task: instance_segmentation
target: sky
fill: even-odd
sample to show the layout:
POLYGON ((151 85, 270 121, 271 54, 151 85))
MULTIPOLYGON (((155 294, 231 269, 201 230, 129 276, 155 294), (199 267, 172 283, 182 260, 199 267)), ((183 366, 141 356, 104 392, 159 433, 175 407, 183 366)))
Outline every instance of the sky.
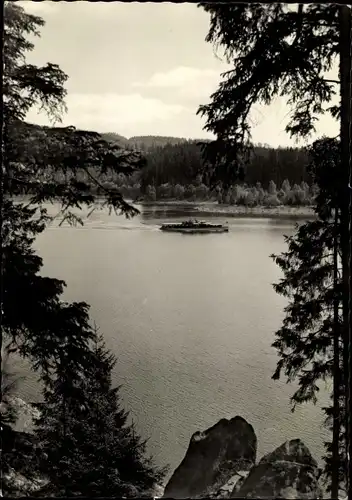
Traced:
MULTIPOLYGON (((213 138, 211 134, 203 130, 205 119, 196 114, 199 105, 209 103, 211 94, 216 90, 221 79, 221 73, 232 68, 216 56, 213 46, 205 41, 209 26, 210 16, 194 4, 188 3, 88 2, 84 1, 68 2, 35 2, 28 0, 19 3, 28 12, 42 17, 45 22, 40 38, 34 38, 35 48, 27 57, 29 63, 40 65, 50 62, 57 63, 69 77, 66 84, 68 113, 63 117, 63 125, 102 132, 115 132, 126 137, 141 135, 158 135, 191 138, 213 138)), ((256 105, 251 115, 253 142, 279 146, 295 146, 294 142, 284 130, 290 111, 282 97, 274 101, 270 106, 256 105)), ((318 124, 317 136, 335 136, 338 132, 336 121, 325 115, 318 124)), ((46 115, 34 109, 28 113, 27 120, 34 123, 50 125, 46 115)))

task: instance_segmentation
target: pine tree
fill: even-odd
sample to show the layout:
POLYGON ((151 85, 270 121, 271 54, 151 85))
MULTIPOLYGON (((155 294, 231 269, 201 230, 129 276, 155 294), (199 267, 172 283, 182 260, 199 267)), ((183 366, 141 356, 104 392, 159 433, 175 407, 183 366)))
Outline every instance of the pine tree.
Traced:
POLYGON ((207 160, 213 164, 226 181, 238 173, 235 167, 238 161, 238 153, 249 147, 251 138, 250 111, 255 103, 270 104, 274 98, 281 95, 289 97, 289 104, 292 108, 291 119, 286 129, 292 136, 308 137, 314 131, 317 118, 327 110, 335 116, 339 114, 339 109, 329 104, 336 91, 336 86, 339 82, 325 79, 323 73, 331 69, 339 53, 339 6, 327 4, 301 4, 293 8, 288 8, 287 4, 212 4, 200 3, 200 7, 210 14, 210 27, 206 40, 222 50, 223 56, 234 68, 225 73, 217 91, 212 95, 210 104, 200 106, 198 113, 207 118, 205 129, 216 135, 216 140, 204 145, 207 160))
MULTIPOLYGON (((273 345, 278 351, 280 359, 273 379, 279 379, 282 373, 291 381, 298 379, 299 388, 292 397, 293 408, 298 404, 309 401, 316 403, 320 380, 334 379, 333 406, 324 409, 327 416, 327 427, 335 432, 333 443, 326 443, 326 478, 331 479, 334 468, 339 471, 340 487, 346 487, 346 455, 341 443, 345 443, 344 414, 344 391, 345 387, 343 357, 344 346, 341 333, 343 322, 342 314, 343 294, 341 275, 341 251, 338 218, 339 195, 341 188, 338 175, 340 160, 339 141, 324 139, 315 142, 310 149, 311 159, 311 172, 320 188, 316 201, 317 220, 301 225, 294 236, 287 238, 288 251, 273 257, 283 272, 283 279, 274 286, 276 292, 289 299, 285 311, 286 315, 282 326, 276 333, 276 339, 273 345), (331 455, 335 444, 340 457, 331 455)), ((326 486, 331 490, 331 485, 329 481, 326 486)))
POLYGON ((94 497, 103 496, 132 497, 151 492, 154 486, 162 480, 167 469, 158 469, 146 455, 145 442, 141 441, 133 426, 127 422, 128 414, 121 407, 119 387, 112 388, 112 371, 116 363, 115 357, 107 350, 102 337, 98 334, 91 351, 90 370, 83 376, 75 377, 71 370, 69 359, 61 358, 62 366, 57 372, 56 380, 44 388, 44 402, 38 405, 41 415, 36 424, 36 433, 40 442, 41 460, 39 468, 42 474, 50 481, 37 495, 64 496, 75 496, 80 495, 94 497))
MULTIPOLYGON (((105 194, 105 205, 128 216, 134 216, 138 211, 126 202, 116 185, 105 189, 100 179, 108 172, 130 176, 144 165, 144 158, 137 152, 128 151, 104 141, 98 133, 77 130, 73 127, 40 127, 25 122, 26 113, 33 105, 39 105, 54 120, 58 120, 65 108, 64 101, 66 76, 57 65, 49 63, 42 68, 26 63, 26 52, 33 50, 33 44, 28 40, 30 36, 39 35, 39 29, 44 23, 41 18, 28 14, 14 2, 6 2, 4 10, 3 131, 4 146, 2 168, 3 203, 2 208, 1 321, 2 334, 11 351, 29 360, 33 369, 37 371, 47 392, 46 397, 49 401, 55 387, 68 398, 68 410, 72 411, 78 404, 73 395, 89 397, 78 384, 92 371, 92 343, 96 337, 88 316, 89 306, 83 302, 68 303, 61 298, 65 285, 63 281, 41 275, 42 260, 33 249, 34 241, 52 219, 42 204, 49 201, 61 203, 61 216, 71 223, 79 223, 80 219, 69 209, 86 206, 94 210, 99 188, 105 194), (27 194, 26 202, 16 200, 16 194, 27 194)), ((130 475, 137 474, 137 486, 153 482, 152 467, 142 467, 142 442, 135 443, 136 461, 130 460, 130 475)), ((14 432, 9 425, 3 427, 2 438, 12 455, 19 453, 13 442, 14 432)), ((120 448, 123 452, 123 438, 128 441, 129 431, 119 430, 120 448)), ((37 473, 37 459, 27 459, 27 468, 37 473)), ((52 457, 59 456, 61 448, 52 441, 52 457)), ((61 398, 61 414, 65 416, 66 406, 65 398, 61 398)), ((101 457, 104 452, 109 460, 111 449, 105 451, 101 444, 101 457)), ((22 459, 28 451, 27 443, 23 454, 17 457, 22 459)), ((38 447, 32 443, 30 451, 34 453, 38 447)), ((67 443, 73 436, 64 434, 67 443)), ((50 422, 42 420, 42 425, 50 426, 50 422)), ((123 472, 121 482, 125 481, 127 473, 123 472)), ((39 462, 42 468, 43 460, 42 454, 39 462)), ((68 424, 63 418, 63 429, 68 424)), ((77 454, 75 468, 79 466, 77 454)), ((118 446, 117 436, 114 444, 118 446)), ((79 473, 85 472, 78 468, 79 473)))
MULTIPOLYGON (((28 39, 30 35, 39 35, 39 29, 44 23, 41 18, 27 14, 18 4, 6 2, 4 10, 4 123, 3 130, 4 148, 2 174, 4 201, 2 207, 2 258, 1 275, 2 331, 12 350, 29 359, 33 367, 43 377, 48 377, 55 366, 57 353, 63 349, 68 338, 79 370, 83 368, 88 343, 93 337, 88 314, 89 306, 82 302, 69 304, 61 299, 65 283, 56 279, 39 276, 43 261, 35 253, 32 246, 35 239, 51 220, 42 204, 49 201, 61 203, 62 217, 72 223, 82 222, 70 209, 87 206, 94 210, 97 197, 92 185, 102 187, 98 177, 109 171, 130 175, 145 163, 139 153, 126 151, 103 140, 97 133, 79 131, 71 127, 42 127, 29 124, 24 121, 27 112, 33 105, 40 105, 52 119, 58 119, 65 106, 63 100, 66 94, 64 86, 67 77, 57 65, 49 63, 43 67, 37 67, 26 63, 26 53, 35 47, 28 39), (19 193, 28 195, 28 202, 18 202, 14 197, 19 193), (76 179, 81 171, 91 180, 89 184, 76 179)), ((119 190, 114 187, 104 191, 106 204, 110 210, 119 210, 127 216, 134 216, 138 211, 124 200, 119 190)))
MULTIPOLYGON (((330 103, 340 85, 341 95, 347 96, 348 92, 342 93, 342 84, 347 85, 348 71, 344 71, 346 77, 344 81, 326 79, 325 75, 340 58, 340 76, 343 72, 343 59, 348 62, 349 45, 343 37, 343 7, 333 4, 313 4, 288 7, 287 4, 203 4, 199 5, 211 14, 210 29, 206 40, 221 48, 227 61, 233 65, 233 69, 225 73, 217 91, 211 97, 211 104, 200 106, 198 112, 207 119, 205 129, 216 134, 216 140, 204 145, 205 156, 215 172, 214 178, 227 181, 238 176, 241 162, 251 149, 250 112, 255 103, 270 104, 276 96, 286 96, 292 110, 291 119, 285 130, 293 136, 307 138, 314 132, 317 119, 326 112, 337 118, 341 117, 341 108, 330 103)), ((335 164, 335 179, 341 179, 338 184, 332 180, 330 191, 323 182, 324 191, 328 198, 317 202, 318 221, 300 227, 294 237, 287 240, 289 251, 275 259, 285 274, 284 281, 276 286, 276 290, 291 300, 282 329, 277 334, 275 345, 281 358, 274 378, 279 378, 282 369, 289 380, 299 378, 300 388, 293 397, 293 401, 298 403, 316 398, 317 382, 327 376, 340 377, 336 366, 341 366, 344 378, 348 371, 348 349, 347 334, 349 329, 348 304, 350 271, 347 261, 349 256, 348 229, 346 165, 341 162, 341 152, 348 153, 347 122, 342 131, 338 163, 334 162, 334 153, 327 161, 335 164), (336 267, 333 256, 338 244, 342 280, 336 282, 336 267), (335 356, 341 349, 333 349, 342 338, 342 363, 335 356), (336 314, 336 303, 342 304, 342 314, 336 314), (335 222, 331 221, 331 202, 336 218, 335 222), (332 185, 337 189, 338 198, 331 193, 332 185), (327 287, 323 293, 318 288, 323 285, 327 287)), ((341 423, 334 417, 334 425, 340 425, 340 431, 334 434, 332 469, 332 498, 338 494, 338 464, 336 436, 341 434, 341 423)), ((334 396, 334 416, 341 405, 340 396, 347 388, 347 384, 338 380, 333 389, 342 388, 334 396)), ((320 181, 332 173, 319 171, 320 181)), ((351 11, 344 10, 346 22, 351 19, 351 11)), ((349 108, 346 98, 342 110, 349 108)), ((326 163, 320 155, 321 165, 326 163)))

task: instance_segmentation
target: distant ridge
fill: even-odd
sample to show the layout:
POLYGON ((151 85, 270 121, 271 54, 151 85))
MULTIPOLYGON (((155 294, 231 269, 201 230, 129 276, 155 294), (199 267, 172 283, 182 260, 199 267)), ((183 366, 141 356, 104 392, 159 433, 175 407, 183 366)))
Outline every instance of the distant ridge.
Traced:
POLYGON ((99 133, 104 139, 122 146, 136 148, 145 151, 149 150, 151 148, 160 147, 164 146, 168 144, 172 145, 176 145, 182 143, 190 142, 192 143, 200 141, 206 141, 206 139, 188 139, 179 137, 167 136, 157 136, 153 135, 147 136, 133 136, 129 138, 124 137, 119 134, 111 132, 112 133, 99 133))
POLYGON ((128 143, 128 139, 125 137, 119 134, 115 133, 100 133, 101 137, 103 137, 105 140, 116 143, 126 144, 128 143))
MULTIPOLYGON (((151 149, 168 145, 175 145, 183 143, 196 143, 200 141, 204 142, 208 139, 189 139, 180 137, 168 136, 147 135, 145 136, 134 136, 127 138, 115 132, 97 132, 102 138, 111 143, 129 149, 137 149, 145 152, 151 149)), ((27 122, 25 122, 27 126, 31 127, 36 130, 49 127, 27 122)), ((87 130, 77 128, 76 130, 87 131, 87 130)))

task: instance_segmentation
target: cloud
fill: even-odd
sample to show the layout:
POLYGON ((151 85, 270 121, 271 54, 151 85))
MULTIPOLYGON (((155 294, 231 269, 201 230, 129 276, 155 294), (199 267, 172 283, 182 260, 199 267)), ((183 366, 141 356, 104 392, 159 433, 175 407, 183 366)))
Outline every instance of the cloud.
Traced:
POLYGON ((158 72, 152 75, 150 79, 146 82, 136 82, 132 84, 135 87, 170 88, 175 88, 196 83, 199 83, 204 80, 211 81, 219 81, 219 72, 214 70, 206 69, 201 69, 182 66, 179 66, 167 72, 158 72))
POLYGON ((154 73, 146 82, 135 82, 131 85, 135 88, 143 88, 145 92, 162 95, 165 100, 173 99, 188 105, 192 105, 196 108, 204 99, 208 99, 211 94, 217 89, 221 78, 221 72, 227 68, 224 64, 223 69, 214 70, 212 69, 203 69, 181 66, 172 69, 166 72, 160 72, 154 73))
MULTIPOLYGON (((68 113, 63 117, 63 125, 73 125, 80 128, 101 131, 115 131, 115 132, 134 135, 134 131, 142 126, 146 129, 156 123, 162 128, 162 123, 172 122, 176 117, 183 113, 185 109, 183 106, 172 104, 166 104, 157 99, 151 98, 146 98, 137 93, 125 95, 111 94, 80 94, 70 93, 67 98, 68 113)), ((45 125, 50 123, 44 114, 40 114, 34 109, 27 114, 27 121, 45 125)))

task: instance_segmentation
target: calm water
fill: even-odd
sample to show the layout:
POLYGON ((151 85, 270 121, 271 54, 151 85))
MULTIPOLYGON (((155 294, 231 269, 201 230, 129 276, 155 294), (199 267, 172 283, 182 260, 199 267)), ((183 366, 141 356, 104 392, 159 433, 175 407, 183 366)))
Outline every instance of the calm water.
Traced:
MULTIPOLYGON (((283 317, 284 300, 273 292, 271 284, 280 278, 280 271, 268 256, 286 249, 282 234, 293 234, 294 221, 280 219, 228 218, 230 230, 229 234, 185 235, 159 232, 158 226, 161 222, 186 218, 188 214, 181 208, 173 209, 146 207, 140 217, 130 220, 100 211, 93 213, 83 228, 57 227, 56 223, 37 239, 36 247, 44 260, 43 274, 66 280, 65 299, 91 303, 91 316, 104 334, 108 345, 118 357, 114 383, 123 385, 122 394, 124 402, 143 437, 149 438, 149 449, 159 464, 169 463, 174 469, 183 457, 193 432, 206 429, 220 419, 241 415, 253 425, 257 435, 259 457, 288 439, 299 437, 306 443, 318 460, 322 453, 325 434, 320 408, 309 405, 299 408, 292 414, 289 407, 289 399, 294 389, 293 385, 270 380, 277 361, 276 353, 271 344, 283 317)), ((33 377, 28 376, 22 385, 22 395, 35 399, 37 390, 33 377)), ((216 217, 217 222, 225 222, 226 218, 216 217)), ((202 219, 212 220, 209 214, 202 219)))

